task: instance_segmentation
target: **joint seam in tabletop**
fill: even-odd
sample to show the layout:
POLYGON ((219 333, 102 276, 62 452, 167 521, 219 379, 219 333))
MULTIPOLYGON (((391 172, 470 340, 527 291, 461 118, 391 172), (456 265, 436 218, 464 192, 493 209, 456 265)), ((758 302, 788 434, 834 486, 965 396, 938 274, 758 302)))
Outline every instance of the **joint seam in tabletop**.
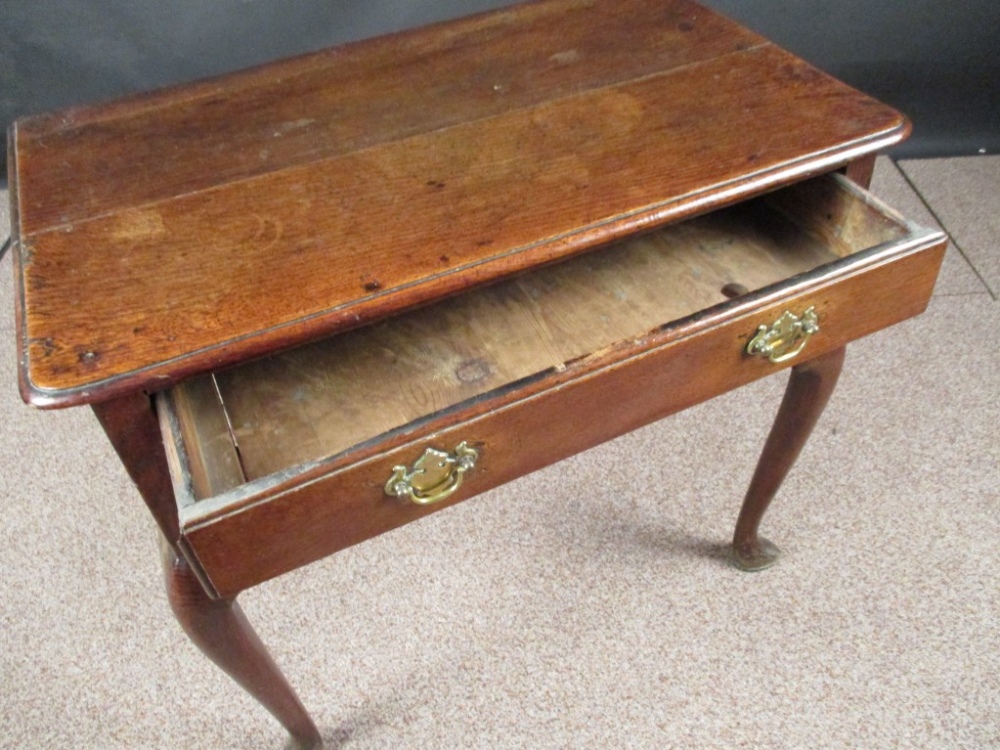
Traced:
MULTIPOLYGON (((575 237, 584 237, 605 227, 638 217, 648 228, 668 221, 681 212, 692 215, 733 202, 753 191, 762 191, 783 180, 815 174, 867 153, 887 147, 898 141, 905 130, 905 125, 893 127, 851 143, 849 148, 835 146, 768 169, 760 170, 603 220, 572 231, 543 239, 372 295, 364 299, 368 301, 410 289, 417 289, 433 282, 467 273, 471 270, 575 237)), ((47 388, 38 386, 31 380, 26 349, 28 338, 24 291, 22 287, 19 311, 24 319, 21 328, 24 348, 24 365, 21 370, 28 392, 25 397, 37 406, 46 407, 88 403, 94 390, 103 390, 102 398, 109 398, 118 393, 133 389, 137 379, 199 356, 279 333, 298 326, 307 326, 358 304, 352 301, 256 331, 185 352, 181 355, 69 388, 47 388)), ((144 384, 149 388, 166 387, 179 377, 195 374, 206 368, 189 371, 164 372, 149 379, 160 381, 144 384)), ((321 337, 327 332, 319 325, 300 338, 299 343, 321 337)), ((234 363, 239 357, 221 356, 217 368, 234 363)))
MULTIPOLYGON (((401 144, 451 130, 501 119, 538 108, 539 104, 527 104, 501 111, 497 113, 432 128, 400 138, 371 144, 345 154, 337 154, 319 158, 305 164, 295 164, 257 174, 221 182, 208 187, 178 192, 170 196, 129 206, 130 210, 145 210, 187 197, 206 194, 235 185, 249 185, 281 175, 315 168, 319 165, 335 162, 349 156, 357 156, 383 147, 389 143, 401 144)), ((634 85, 661 78, 666 78, 731 57, 750 54, 763 49, 774 48, 773 43, 759 43, 750 47, 730 52, 707 59, 687 63, 668 70, 656 72, 555 97, 544 102, 546 106, 591 96, 597 93, 634 85)), ((120 213, 121 209, 112 209, 91 215, 79 220, 65 221, 32 231, 29 235, 33 239, 61 231, 70 226, 79 227, 120 213)))
MULTIPOLYGON (((325 65, 317 61, 339 58, 378 41, 415 39, 419 34, 427 34, 439 29, 460 24, 466 27, 466 31, 478 31, 488 23, 491 17, 500 19, 528 6, 538 7, 546 4, 546 0, 531 0, 520 4, 484 10, 467 16, 436 21, 424 26, 402 29, 378 36, 359 39, 273 61, 267 61, 239 70, 220 73, 191 81, 168 85, 155 90, 138 92, 113 101, 95 105, 83 105, 52 114, 27 115, 23 119, 40 136, 62 128, 50 124, 57 116, 63 123, 68 115, 72 115, 72 122, 81 127, 97 124, 121 117, 117 111, 122 104, 137 107, 129 116, 140 116, 176 105, 189 103, 212 97, 224 91, 240 91, 256 86, 256 77, 269 69, 284 79, 314 72, 313 61, 319 69, 325 65)), ((728 17, 695 2, 676 0, 675 5, 707 12, 732 25, 728 17)), ((745 27, 741 27, 742 34, 759 41, 753 46, 774 45, 771 41, 745 27)))

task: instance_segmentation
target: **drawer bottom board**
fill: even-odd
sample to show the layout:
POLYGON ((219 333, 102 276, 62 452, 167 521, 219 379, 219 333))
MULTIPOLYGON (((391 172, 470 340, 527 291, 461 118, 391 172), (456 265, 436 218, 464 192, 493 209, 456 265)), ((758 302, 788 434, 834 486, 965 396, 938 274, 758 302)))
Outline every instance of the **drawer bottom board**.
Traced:
POLYGON ((208 497, 293 466, 333 456, 425 417, 487 395, 548 370, 564 368, 574 361, 647 336, 670 323, 740 295, 773 285, 862 249, 899 239, 905 231, 862 202, 849 200, 833 180, 795 188, 678 224, 340 336, 195 380, 178 389, 176 400, 199 432, 185 442, 206 455, 193 458, 196 499, 208 497))
POLYGON ((654 350, 412 441, 387 447, 386 451, 325 474, 282 482, 254 498, 244 497, 235 507, 206 505, 206 513, 198 513, 199 502, 189 508, 182 541, 192 560, 197 560, 213 590, 224 597, 414 520, 731 389, 777 371, 767 360, 748 360, 741 350, 758 324, 771 321, 787 305, 816 304, 830 331, 809 344, 813 354, 820 354, 880 328, 920 313, 926 305, 943 252, 943 245, 915 253, 859 275, 808 291, 805 299, 794 298, 675 341, 654 350), (448 451, 462 441, 469 441, 480 453, 480 460, 459 491, 438 505, 422 506, 387 497, 382 489, 394 465, 410 464, 430 445, 448 451))

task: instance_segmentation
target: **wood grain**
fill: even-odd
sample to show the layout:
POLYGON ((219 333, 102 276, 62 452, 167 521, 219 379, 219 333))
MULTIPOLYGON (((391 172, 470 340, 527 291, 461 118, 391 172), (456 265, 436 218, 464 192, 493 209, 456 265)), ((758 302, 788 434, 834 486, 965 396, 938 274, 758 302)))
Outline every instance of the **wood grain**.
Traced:
POLYGON ((164 532, 165 573, 174 613, 195 643, 273 712, 303 747, 320 744, 316 728, 232 599, 237 592, 781 368, 742 354, 749 335, 788 308, 816 307, 822 326, 805 355, 820 361, 849 341, 918 313, 926 305, 944 250, 943 235, 917 232, 869 200, 816 181, 793 194, 656 230, 839 167, 862 184, 871 177, 871 154, 907 135, 904 118, 721 17, 686 0, 545 0, 336 49, 194 84, 15 123, 9 140, 21 393, 40 407, 90 403, 164 532), (385 496, 383 486, 394 464, 410 464, 429 446, 448 449, 465 439, 479 450, 479 462, 459 491, 438 506, 418 506, 385 496), (337 333, 337 342, 289 353, 162 392, 174 383, 337 333), (161 442, 148 394, 154 392, 164 428, 161 442), (450 301, 445 299, 496 282, 490 289, 450 301))
POLYGON ((180 535, 177 507, 159 422, 150 395, 140 391, 112 401, 95 404, 92 409, 108 438, 158 525, 164 538, 175 544, 180 535))
MULTIPOLYGON (((704 216, 330 339, 182 384, 174 391, 179 401, 210 400, 204 415, 188 408, 180 418, 192 437, 188 453, 199 457, 228 438, 227 421, 231 426, 249 480, 293 466, 331 456, 384 433, 528 377, 646 335, 674 321, 727 300, 724 287, 735 283, 749 293, 834 260, 861 250, 905 237, 907 229, 850 194, 831 178, 791 187, 762 199, 704 216), (229 419, 218 413, 214 380, 217 384, 229 419)), ((237 471, 228 485, 204 481, 214 495, 246 481, 237 471)))
POLYGON ((765 569, 776 562, 780 553, 775 545, 758 535, 759 526, 766 511, 788 473, 794 464, 826 406, 839 378, 845 355, 845 347, 828 352, 803 363, 793 366, 783 399, 752 478, 735 527, 732 548, 735 563, 741 569, 752 572, 765 569))
POLYGON ((762 38, 691 2, 680 0, 652 3, 630 0, 602 3, 560 0, 486 14, 324 51, 205 81, 123 100, 19 121, 19 148, 34 179, 24 198, 26 234, 276 171, 374 147, 378 145, 617 84, 766 43, 762 38))
POLYGON ((205 592, 184 558, 178 555, 173 546, 163 540, 161 544, 161 561, 168 598, 174 615, 186 634, 201 651, 271 713, 290 733, 294 748, 298 750, 316 750, 322 746, 321 735, 293 689, 284 676, 235 599, 211 599, 205 592))
MULTIPOLYGON (((310 77, 322 68, 406 89, 406 68, 385 69, 384 42, 245 74, 233 80, 234 99, 213 95, 207 84, 136 102, 14 128, 21 216, 16 251, 21 256, 25 398, 44 406, 96 401, 137 387, 157 388, 186 376, 361 324, 747 195, 828 168, 903 137, 907 126, 896 113, 709 13, 688 19, 694 5, 646 3, 572 3, 556 0, 480 18, 470 26, 440 27, 432 34, 444 57, 418 75, 429 98, 401 97, 399 114, 384 122, 382 91, 365 106, 347 106, 366 93, 347 86, 346 99, 315 106, 351 115, 287 148, 274 171, 240 166, 265 131, 250 118, 246 135, 206 136, 224 118, 236 128, 252 101, 267 109, 287 65, 322 99, 330 92, 310 77), (458 77, 474 90, 466 98, 455 93, 454 67, 483 44, 518 94, 504 105, 484 101, 482 76, 458 77), (80 147, 99 173, 109 139, 119 145, 107 173, 98 190, 46 176, 80 147), (164 174, 137 168, 156 157, 145 152, 147 136, 162 146, 164 174), (603 24, 632 29, 643 8, 653 28, 614 38, 603 24), (547 57, 522 56, 516 42, 527 32, 547 57), (536 15, 565 11, 570 16, 550 26, 531 23, 536 15), (244 137, 223 166, 209 156, 244 137), (439 99, 453 108, 431 117, 439 99), (339 126, 366 136, 340 138, 339 126), (578 41, 576 57, 564 48, 567 40, 578 41)), ((300 114, 283 93, 266 123, 300 114)), ((418 52, 430 42, 418 34, 407 42, 418 52)))
POLYGON ((247 480, 226 413, 213 375, 193 379, 172 392, 173 405, 186 447, 185 455, 192 480, 192 490, 195 497, 209 496, 223 492, 247 480))
POLYGON ((750 381, 776 372, 784 366, 746 357, 742 349, 759 324, 769 324, 788 308, 816 307, 824 330, 810 341, 808 357, 819 356, 857 338, 920 313, 927 304, 944 251, 944 237, 936 233, 891 255, 861 266, 846 258, 791 287, 785 295, 749 295, 746 301, 697 315, 646 339, 543 376, 402 431, 395 432, 346 455, 247 485, 215 499, 196 503, 183 511, 184 540, 223 597, 399 526, 750 381), (438 506, 418 506, 385 496, 383 486, 395 464, 410 464, 429 445, 448 450, 464 439, 480 449, 480 460, 459 491, 438 506))

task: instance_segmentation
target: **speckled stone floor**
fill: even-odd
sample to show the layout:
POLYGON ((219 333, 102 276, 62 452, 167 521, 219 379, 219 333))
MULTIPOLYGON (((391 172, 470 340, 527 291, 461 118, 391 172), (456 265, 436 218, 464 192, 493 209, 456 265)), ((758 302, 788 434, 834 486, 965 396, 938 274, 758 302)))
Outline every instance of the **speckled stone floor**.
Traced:
MULTIPOLYGON (((720 554, 784 383, 781 377, 761 381, 243 594, 240 601, 313 714, 330 748, 867 748, 1000 748, 1000 178, 1000 156, 974 158, 879 164, 873 191, 919 222, 941 224, 954 238, 934 297, 925 315, 850 346, 840 388, 764 523, 786 554, 778 566, 758 575, 741 574, 728 567, 720 554)), ((195 651, 175 625, 162 594, 152 523, 87 409, 36 413, 17 397, 11 261, 0 267, 0 747, 79 749, 137 748, 280 748, 285 734, 273 720, 195 651)), ((1 213, 0 240, 6 238, 8 215, 1 213)))

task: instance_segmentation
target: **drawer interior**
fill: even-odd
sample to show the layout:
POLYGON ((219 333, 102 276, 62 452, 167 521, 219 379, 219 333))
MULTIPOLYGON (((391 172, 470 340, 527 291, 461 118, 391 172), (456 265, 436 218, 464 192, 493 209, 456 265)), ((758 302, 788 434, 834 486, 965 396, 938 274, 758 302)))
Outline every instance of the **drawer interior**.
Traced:
POLYGON ((766 288, 845 256, 906 238, 913 227, 840 176, 827 175, 718 211, 636 237, 322 341, 185 382, 169 393, 195 502, 291 467, 341 454, 385 434, 545 372, 558 371, 620 342, 637 340, 673 322, 746 293, 766 288))

